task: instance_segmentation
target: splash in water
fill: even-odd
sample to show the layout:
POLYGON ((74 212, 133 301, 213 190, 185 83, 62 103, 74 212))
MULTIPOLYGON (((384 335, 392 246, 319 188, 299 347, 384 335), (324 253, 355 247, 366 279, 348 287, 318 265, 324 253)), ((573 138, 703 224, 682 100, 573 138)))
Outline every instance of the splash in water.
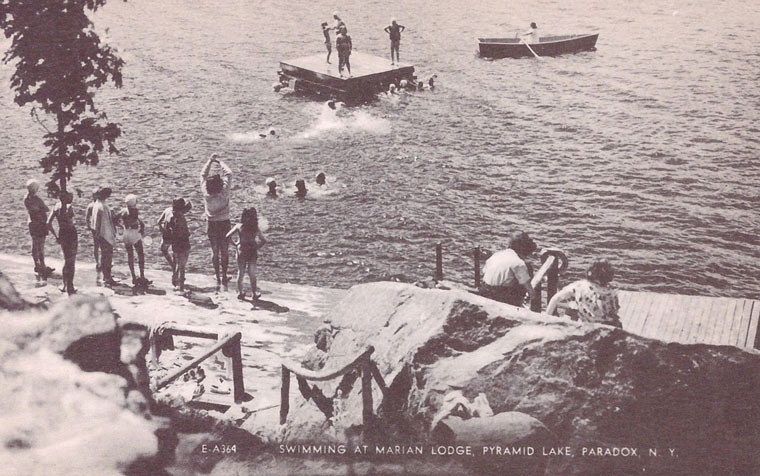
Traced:
POLYGON ((333 135, 348 132, 352 133, 360 132, 378 135, 384 135, 390 133, 390 124, 387 120, 375 117, 364 111, 359 110, 353 111, 347 109, 339 106, 333 109, 326 104, 320 108, 320 110, 315 123, 296 137, 302 139, 309 139, 327 135, 333 135))

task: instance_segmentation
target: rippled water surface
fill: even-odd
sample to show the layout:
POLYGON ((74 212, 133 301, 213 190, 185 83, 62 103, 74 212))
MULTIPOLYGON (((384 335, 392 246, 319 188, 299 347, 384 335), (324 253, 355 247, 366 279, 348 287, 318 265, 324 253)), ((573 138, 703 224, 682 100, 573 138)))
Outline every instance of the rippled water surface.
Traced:
MULTIPOLYGON (((760 50, 760 4, 753 1, 596 1, 342 2, 341 11, 358 50, 385 56, 388 43, 382 28, 394 14, 407 28, 402 40, 402 60, 414 63, 420 76, 439 75, 437 91, 345 110, 337 118, 325 114, 321 103, 271 92, 280 59, 324 52, 319 24, 336 8, 332 2, 259 2, 236 0, 134 0, 110 3, 94 17, 98 28, 126 60, 124 88, 98 93, 102 108, 123 127, 120 156, 104 157, 98 168, 78 168, 73 185, 87 191, 100 182, 115 187, 114 204, 130 192, 140 195, 142 217, 152 222, 173 197, 183 195, 194 201, 191 267, 199 271, 211 263, 200 208, 197 176, 204 159, 216 151, 234 168, 234 215, 246 204, 255 204, 270 223, 271 246, 261 250, 260 273, 265 279, 338 286, 390 276, 417 279, 432 274, 435 241, 443 242, 446 277, 471 281, 471 249, 476 244, 495 249, 515 227, 529 231, 541 245, 563 248, 572 260, 567 279, 577 278, 591 259, 606 256, 617 265, 619 287, 696 294, 759 297, 760 168, 758 161, 760 50), (510 36, 535 20, 545 35, 600 31, 597 51, 555 58, 487 61, 476 57, 476 36, 510 36), (263 200, 263 180, 270 175, 289 188, 299 176, 311 181, 323 169, 336 193, 304 199, 263 200), (278 129, 278 140, 256 140, 257 130, 278 129)), ((0 238, 3 251, 28 253, 22 185, 29 176, 43 177, 36 163, 42 152, 42 131, 25 110, 13 104, 8 87, 11 66, 0 66, 0 155, 4 171, 0 176, 0 238)), ((89 240, 81 240, 80 254, 91 260, 89 240)), ((150 265, 162 264, 155 246, 149 253, 150 265)), ((61 253, 50 239, 47 253, 61 253)), ((125 254, 118 249, 116 262, 126 262, 125 254)))

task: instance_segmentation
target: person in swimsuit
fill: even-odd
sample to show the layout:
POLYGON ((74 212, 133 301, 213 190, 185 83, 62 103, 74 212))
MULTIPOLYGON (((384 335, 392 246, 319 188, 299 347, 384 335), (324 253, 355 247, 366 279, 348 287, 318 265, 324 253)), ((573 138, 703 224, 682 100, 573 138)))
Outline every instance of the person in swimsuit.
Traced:
POLYGON ((101 252, 101 267, 103 274, 103 282, 106 287, 111 287, 117 284, 111 274, 113 251, 116 240, 116 233, 113 216, 112 212, 106 203, 112 192, 109 187, 99 188, 96 194, 96 202, 92 210, 92 218, 97 241, 101 252))
POLYGON ((400 61, 399 55, 401 32, 405 30, 405 26, 398 24, 395 19, 391 19, 391 24, 385 27, 384 31, 388 33, 390 38, 390 42, 392 66, 400 61), (394 52, 395 54, 395 63, 394 60, 394 52))
POLYGON ((327 22, 323 22, 321 25, 322 29, 325 39, 325 46, 327 50, 326 62, 331 65, 330 59, 332 50, 331 43, 330 33, 330 29, 327 22))
POLYGON ((73 194, 64 190, 60 196, 60 200, 55 206, 48 218, 48 226, 58 242, 61 246, 64 257, 64 265, 62 270, 63 286, 60 290, 71 295, 76 293, 74 286, 75 264, 78 245, 78 236, 74 221, 74 211, 71 205, 73 201, 73 194), (58 234, 56 235, 55 231, 52 227, 52 221, 57 218, 58 226, 58 234))
POLYGON ((303 179, 298 179, 295 184, 296 190, 295 194, 297 198, 301 199, 305 198, 308 191, 306 187, 305 182, 303 179))
POLYGON ((277 184, 274 178, 270 177, 266 179, 265 183, 268 188, 268 190, 266 196, 268 198, 277 198, 277 184))
POLYGON ((32 179, 27 182, 26 186, 28 192, 24 200, 24 204, 28 212, 29 216, 28 228, 32 239, 32 253, 37 281, 46 284, 47 277, 55 270, 46 266, 44 253, 45 240, 49 229, 48 224, 48 208, 38 193, 41 184, 36 180, 32 179))
POLYGON ((102 272, 100 262, 100 249, 95 230, 95 224, 93 218, 93 209, 96 202, 97 201, 96 196, 98 189, 96 188, 93 192, 91 202, 87 205, 85 219, 88 229, 90 230, 93 242, 93 247, 96 271, 96 285, 100 285, 102 272))
POLYGON ((241 223, 232 228, 227 236, 236 245, 237 253, 238 275, 237 279, 238 295, 238 299, 245 300, 244 280, 247 272, 250 282, 254 302, 261 296, 257 291, 256 267, 258 251, 267 241, 259 228, 256 209, 252 207, 243 210, 241 217, 241 223))
POLYGON ((116 220, 124 226, 124 235, 123 239, 127 253, 129 266, 132 278, 133 285, 140 287, 147 287, 152 283, 146 279, 144 273, 145 261, 143 244, 142 240, 144 232, 144 223, 139 217, 137 206, 137 197, 132 194, 126 196, 126 207, 119 212, 116 220), (140 277, 137 278, 134 267, 134 252, 137 252, 140 277))
POLYGON ((338 50, 339 60, 339 73, 342 78, 343 76, 343 67, 347 69, 349 77, 351 77, 350 56, 352 49, 352 42, 351 37, 347 34, 347 30, 345 26, 342 26, 336 39, 336 49, 338 50))
POLYGON ((204 198, 205 212, 208 223, 208 235, 212 250, 212 262, 217 281, 217 290, 222 286, 226 289, 229 280, 227 276, 229 257, 228 241, 226 236, 231 227, 230 216, 230 196, 232 171, 224 162, 218 159, 216 154, 213 154, 203 167, 200 176, 200 187, 204 198), (223 171, 222 175, 216 174, 209 177, 210 168, 213 163, 217 163, 223 171))
POLYGON ((173 255, 174 269, 172 279, 175 287, 175 291, 184 292, 185 274, 185 270, 191 248, 190 241, 190 234, 185 214, 191 210, 192 206, 191 202, 186 202, 183 198, 173 199, 172 208, 172 214, 166 226, 167 232, 171 237, 173 255))
MULTIPOLYGON (((172 244, 171 237, 168 231, 167 226, 172 216, 173 208, 170 206, 165 209, 159 217, 156 224, 162 234, 162 240, 160 248, 162 254, 172 270, 174 272, 174 261, 170 251, 172 244)), ((177 285, 173 280, 172 285, 177 285)))

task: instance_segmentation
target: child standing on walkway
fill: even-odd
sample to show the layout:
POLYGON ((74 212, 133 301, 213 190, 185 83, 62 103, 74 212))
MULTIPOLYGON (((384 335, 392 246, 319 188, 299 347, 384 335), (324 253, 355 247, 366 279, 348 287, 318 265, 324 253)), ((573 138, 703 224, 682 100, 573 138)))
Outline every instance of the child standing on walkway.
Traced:
POLYGON ((245 273, 249 276, 254 302, 261 296, 257 291, 256 269, 257 257, 257 250, 265 244, 266 240, 259 227, 257 213, 255 208, 251 207, 243 210, 241 217, 241 223, 232 228, 227 235, 233 242, 237 248, 238 278, 237 276, 238 299, 244 300, 245 296, 244 285, 245 273))
POLYGON ((118 219, 124 227, 124 235, 123 239, 128 257, 128 263, 132 278, 133 285, 147 288, 151 282, 146 279, 144 272, 145 262, 143 244, 142 240, 144 232, 144 222, 139 218, 137 206, 137 197, 132 194, 126 196, 126 207, 119 212, 118 219), (137 278, 134 267, 134 256, 135 250, 137 253, 140 276, 141 277, 137 278))
MULTIPOLYGON (((160 250, 173 272, 174 272, 174 262, 170 250, 172 245, 171 241, 171 237, 168 232, 167 229, 168 224, 172 217, 173 207, 169 206, 163 211, 156 223, 157 226, 161 232, 162 238, 160 250)), ((172 281, 172 286, 176 285, 176 282, 172 281)))
POLYGON ((614 279, 614 270, 610 263, 605 260, 597 260, 591 264, 587 270, 587 279, 577 281, 565 287, 552 297, 546 309, 547 314, 553 315, 559 303, 568 300, 573 300, 577 309, 578 319, 585 322, 604 324, 618 327, 622 327, 618 314, 619 306, 616 289, 610 286, 610 282, 614 279))
POLYGON ((34 263, 37 282, 45 285, 48 277, 54 269, 46 266, 44 254, 45 250, 45 240, 49 229, 48 222, 48 208, 38 193, 41 184, 36 180, 32 179, 26 183, 28 193, 24 200, 24 203, 29 215, 28 229, 32 239, 32 255, 34 263))
POLYGON ((73 194, 67 191, 61 191, 60 200, 56 205, 50 214, 48 220, 48 225, 61 246, 64 257, 64 265, 62 270, 63 284, 61 291, 72 295, 76 293, 73 282, 75 271, 75 264, 78 245, 78 236, 74 221, 74 212, 71 205, 73 201, 73 194), (57 236, 51 226, 54 219, 57 219, 59 229, 57 236))
POLYGON ((184 293, 185 270, 188 259, 191 246, 190 243, 190 234, 185 215, 192 208, 192 204, 181 198, 173 200, 172 207, 172 215, 167 225, 166 230, 167 234, 171 237, 173 255, 174 269, 172 279, 176 290, 184 293))

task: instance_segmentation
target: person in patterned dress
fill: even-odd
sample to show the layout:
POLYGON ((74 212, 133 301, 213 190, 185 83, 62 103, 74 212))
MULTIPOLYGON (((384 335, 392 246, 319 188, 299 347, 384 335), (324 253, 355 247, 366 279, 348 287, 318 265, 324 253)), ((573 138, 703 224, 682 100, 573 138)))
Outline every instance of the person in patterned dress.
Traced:
POLYGON ((614 270, 611 264, 605 260, 597 260, 591 264, 587 270, 587 279, 577 281, 565 287, 552 297, 546 309, 547 314, 554 315, 560 302, 567 301, 570 309, 574 309, 577 313, 577 320, 585 322, 610 325, 617 327, 622 327, 619 316, 619 305, 616 288, 609 286, 614 277, 614 270))

